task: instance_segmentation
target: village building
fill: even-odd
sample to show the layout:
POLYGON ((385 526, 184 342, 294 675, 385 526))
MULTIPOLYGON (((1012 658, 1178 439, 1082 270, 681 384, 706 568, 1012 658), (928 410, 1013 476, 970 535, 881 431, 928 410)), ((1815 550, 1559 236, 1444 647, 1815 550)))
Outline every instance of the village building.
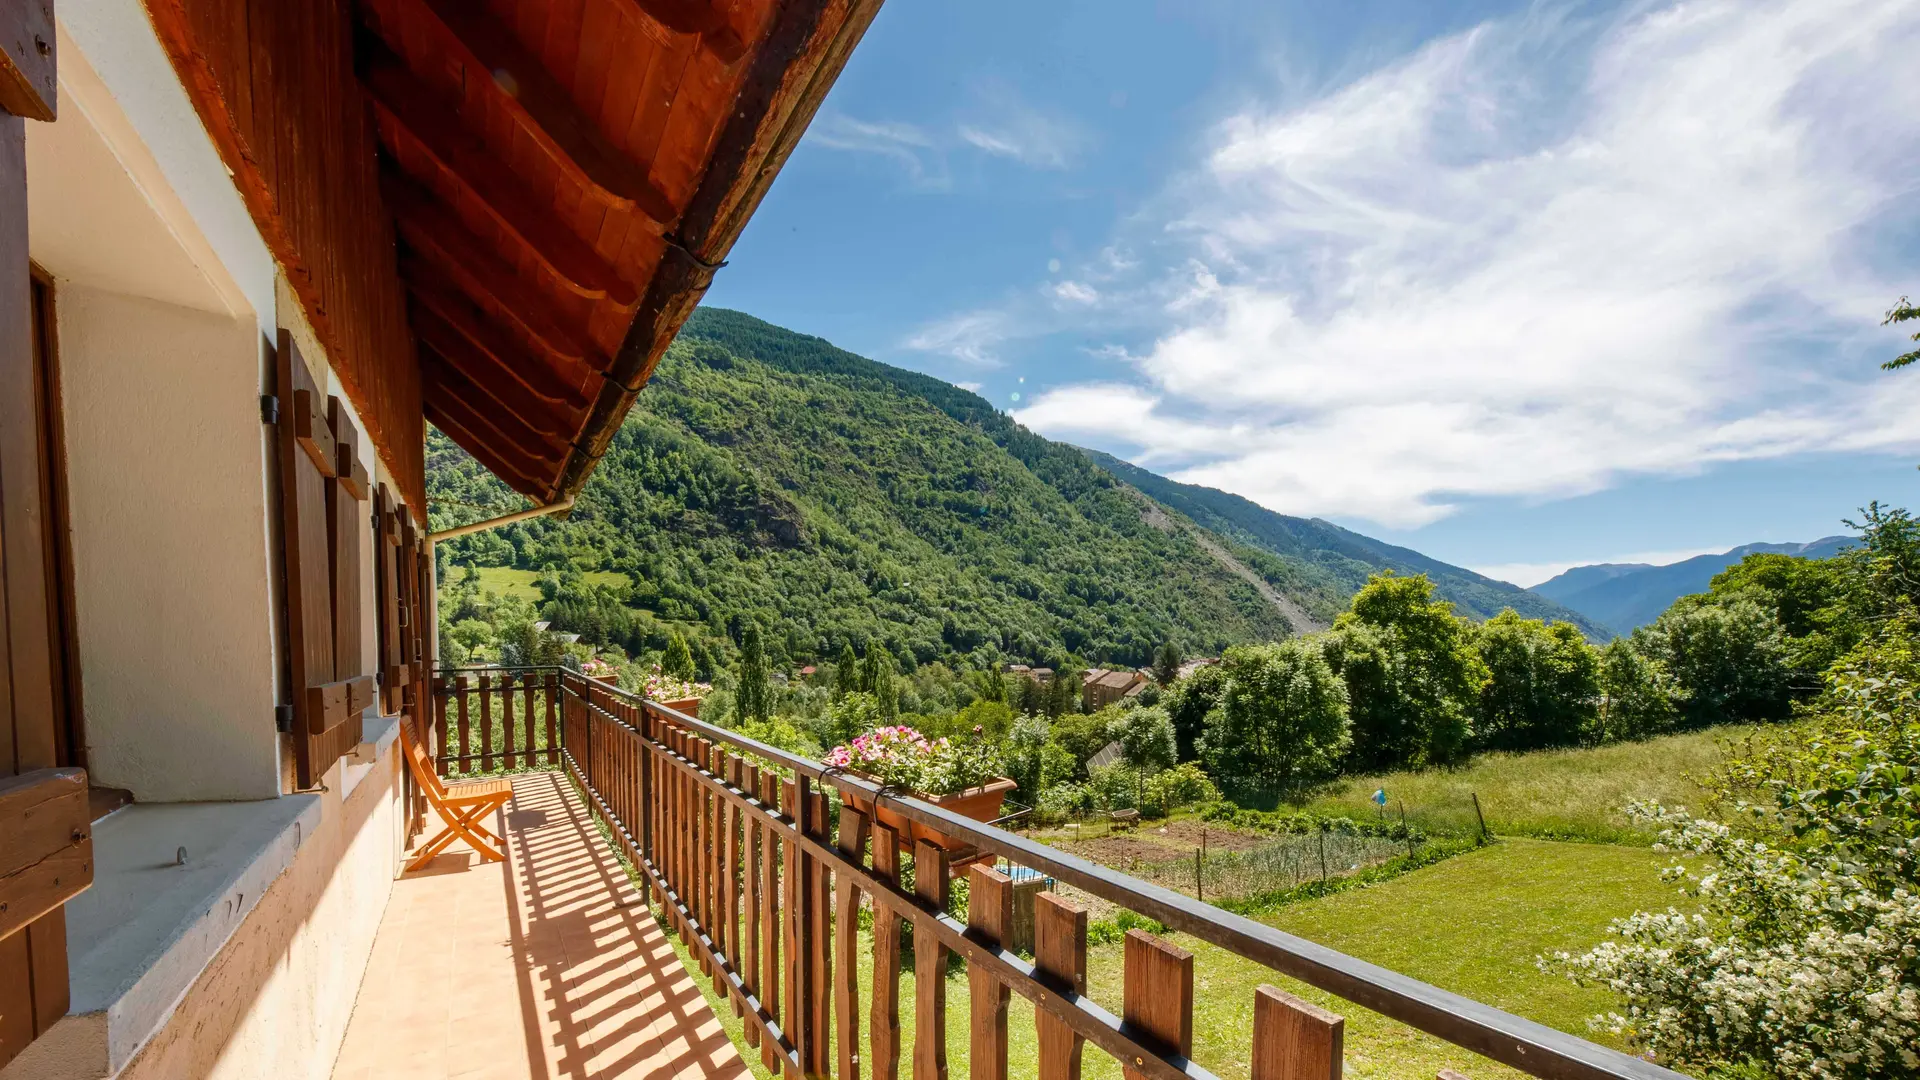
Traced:
POLYGON ((1150 681, 1148 676, 1137 670, 1090 670, 1084 674, 1082 687, 1083 705, 1087 711, 1093 711, 1132 696, 1136 696, 1143 691, 1150 681))

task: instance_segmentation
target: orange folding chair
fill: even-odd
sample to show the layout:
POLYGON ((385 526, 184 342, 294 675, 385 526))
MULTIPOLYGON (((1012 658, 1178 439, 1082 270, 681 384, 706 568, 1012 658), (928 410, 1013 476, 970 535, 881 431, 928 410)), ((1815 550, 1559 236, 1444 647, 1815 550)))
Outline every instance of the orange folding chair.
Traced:
POLYGON ((422 847, 408 865, 407 870, 420 869, 457 839, 464 839, 483 860, 496 863, 505 860, 505 843, 480 823, 485 816, 503 806, 512 796, 511 782, 505 779, 465 781, 448 784, 440 779, 425 749, 414 736, 410 719, 401 721, 400 740, 408 765, 427 800, 446 826, 422 847))

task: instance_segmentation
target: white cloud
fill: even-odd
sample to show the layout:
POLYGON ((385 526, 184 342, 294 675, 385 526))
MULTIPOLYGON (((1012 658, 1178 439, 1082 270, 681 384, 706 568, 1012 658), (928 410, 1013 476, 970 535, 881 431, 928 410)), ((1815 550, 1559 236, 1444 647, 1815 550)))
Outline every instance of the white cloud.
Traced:
POLYGON ((1133 287, 1165 320, 1150 348, 1134 350, 1138 384, 1056 388, 1015 415, 1037 431, 1137 445, 1144 459, 1178 462, 1177 478, 1227 488, 1288 513, 1359 516, 1402 528, 1441 518, 1461 496, 1561 497, 1597 490, 1628 474, 1689 472, 1720 462, 1831 450, 1912 450, 1920 445, 1920 381, 1881 375, 1873 364, 1894 340, 1872 329, 1900 286, 1868 261, 1869 237, 1910 223, 1911 163, 1920 156, 1920 6, 1890 0, 1697 0, 1663 6, 1631 5, 1619 22, 1593 29, 1534 14, 1443 39, 1302 107, 1249 106, 1222 122, 1207 158, 1167 194, 1159 267, 1133 287))
POLYGON ((995 350, 1001 343, 1016 335, 1011 318, 999 310, 983 309, 956 314, 925 325, 908 337, 904 344, 909 349, 946 355, 970 366, 982 368, 996 368, 1003 365, 995 350))
POLYGON ((974 393, 979 393, 982 388, 982 383, 975 381, 961 381, 952 384, 959 388, 974 393))
POLYGON ((1100 298, 1100 293, 1094 286, 1073 279, 1047 285, 1045 291, 1057 300, 1068 304, 1085 306, 1097 303, 1100 298))

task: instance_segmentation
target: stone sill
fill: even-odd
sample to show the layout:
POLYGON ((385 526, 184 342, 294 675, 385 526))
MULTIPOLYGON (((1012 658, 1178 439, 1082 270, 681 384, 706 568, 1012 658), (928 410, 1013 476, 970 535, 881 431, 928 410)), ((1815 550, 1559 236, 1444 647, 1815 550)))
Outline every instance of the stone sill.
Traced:
MULTIPOLYGON (((322 795, 305 793, 252 802, 131 804, 94 823, 95 884, 66 905, 71 998, 68 1015, 0 1072, 0 1080, 96 1080, 117 1075, 170 1019, 176 1006, 282 873, 291 866, 302 843, 321 824, 322 795)), ((363 719, 363 740, 329 775, 342 789, 336 809, 391 751, 398 737, 398 718, 370 714, 363 719)))

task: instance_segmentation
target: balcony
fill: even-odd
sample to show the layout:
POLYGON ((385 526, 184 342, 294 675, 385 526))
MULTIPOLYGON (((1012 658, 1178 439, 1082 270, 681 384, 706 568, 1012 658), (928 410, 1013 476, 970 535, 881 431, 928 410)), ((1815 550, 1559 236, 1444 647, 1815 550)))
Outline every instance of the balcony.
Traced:
POLYGON ((1088 993, 1087 912, 1051 893, 1035 900, 1031 952, 1011 949, 1011 879, 993 867, 1026 868, 1459 1047, 1460 1067, 1479 1076, 1512 1071, 1553 1080, 1670 1080, 1679 1074, 1386 970, 1261 924, 755 742, 567 671, 443 672, 432 711, 438 766, 448 776, 512 768, 514 799, 499 817, 508 861, 486 865, 459 846, 397 883, 334 1075, 452 1077, 775 1076, 1057 1078, 1123 1073, 1126 1077, 1332 1080, 1343 1075, 1342 1018, 1269 986, 1244 985, 1246 1027, 1220 1061, 1194 1061, 1195 957, 1175 943, 1137 929, 1126 932, 1122 984, 1103 1001, 1088 993), (859 809, 880 800, 900 816, 979 852, 962 873, 933 842, 909 843, 859 809))

